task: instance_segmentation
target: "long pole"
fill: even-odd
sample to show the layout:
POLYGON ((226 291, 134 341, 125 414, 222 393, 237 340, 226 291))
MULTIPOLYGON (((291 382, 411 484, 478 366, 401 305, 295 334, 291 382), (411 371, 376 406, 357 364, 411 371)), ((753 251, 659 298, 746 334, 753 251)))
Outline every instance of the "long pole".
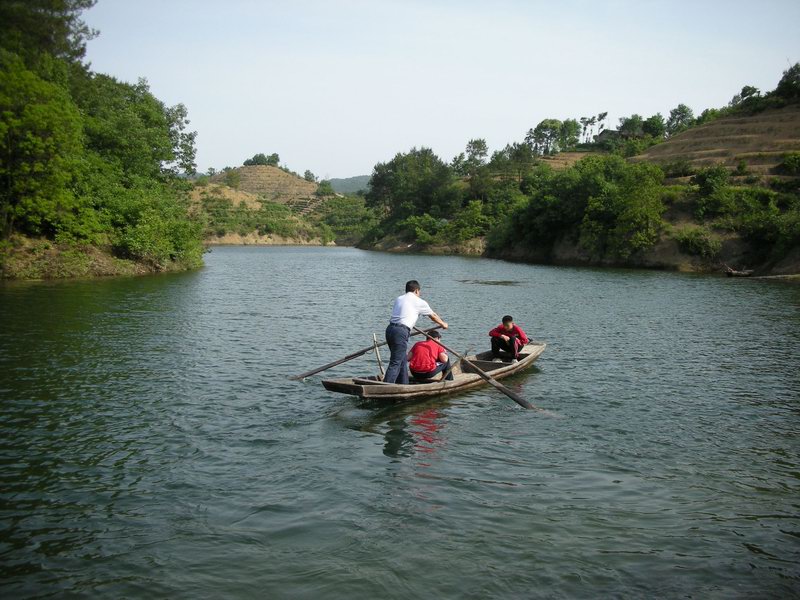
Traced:
POLYGON ((534 409, 541 410, 530 403, 521 396, 500 383, 479 368, 464 356, 453 350, 441 342, 441 340, 432 338, 429 334, 415 327, 415 331, 424 335, 438 344, 467 364, 482 378, 488 383, 503 393, 521 406, 527 409, 534 409))
MULTIPOLYGON (((365 348, 352 353, 342 358, 307 372, 289 377, 290 380, 300 380, 328 369, 363 355, 372 350, 376 347, 373 343, 365 348)), ((441 326, 437 326, 424 330, 414 329, 424 335, 428 333, 441 328, 441 326)), ((377 343, 378 348, 387 344, 387 341, 377 343)), ((413 333, 412 336, 420 334, 418 333, 413 333)))
POLYGON ((379 368, 381 379, 382 381, 385 374, 381 357, 377 339, 377 335, 373 332, 373 346, 379 368))

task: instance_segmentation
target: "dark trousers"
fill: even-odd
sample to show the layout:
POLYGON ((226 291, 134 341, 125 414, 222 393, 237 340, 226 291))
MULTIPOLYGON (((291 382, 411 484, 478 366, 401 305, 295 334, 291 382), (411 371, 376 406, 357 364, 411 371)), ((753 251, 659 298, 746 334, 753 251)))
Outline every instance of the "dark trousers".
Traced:
POLYGON ((503 352, 510 354, 514 358, 518 358, 519 347, 521 343, 517 337, 518 336, 510 335, 508 342, 498 337, 491 337, 492 351, 492 355, 495 357, 501 357, 503 352))
MULTIPOLYGON (((424 380, 431 379, 438 374, 448 370, 450 367, 450 363, 449 358, 446 363, 439 363, 434 370, 429 372, 423 373, 412 372, 413 378, 419 380, 424 380)), ((453 380, 453 376, 452 372, 449 372, 445 380, 453 380)))
POLYGON ((390 350, 390 360, 384 378, 384 382, 391 383, 408 384, 408 366, 407 362, 408 342, 410 330, 403 325, 395 324, 390 324, 386 330, 386 340, 390 350))

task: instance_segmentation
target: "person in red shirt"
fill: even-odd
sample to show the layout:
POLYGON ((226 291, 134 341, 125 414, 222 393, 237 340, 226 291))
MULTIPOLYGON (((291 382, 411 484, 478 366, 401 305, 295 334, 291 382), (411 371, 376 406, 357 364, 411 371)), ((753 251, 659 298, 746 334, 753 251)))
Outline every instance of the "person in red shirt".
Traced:
MULTIPOLYGON (((430 339, 418 342, 414 345, 408 355, 409 367, 413 378, 419 380, 430 380, 438 374, 444 372, 448 372, 446 380, 453 380, 452 372, 449 372, 450 365, 449 358, 444 348, 434 340, 430 339)), ((438 339, 441 337, 439 331, 431 331, 429 335, 433 338, 438 339)))
POLYGON ((502 317, 502 323, 488 333, 491 338, 492 348, 492 354, 497 361, 502 358, 504 353, 512 356, 514 360, 518 360, 520 349, 529 343, 529 339, 523 330, 514 323, 512 316, 508 315, 502 317))

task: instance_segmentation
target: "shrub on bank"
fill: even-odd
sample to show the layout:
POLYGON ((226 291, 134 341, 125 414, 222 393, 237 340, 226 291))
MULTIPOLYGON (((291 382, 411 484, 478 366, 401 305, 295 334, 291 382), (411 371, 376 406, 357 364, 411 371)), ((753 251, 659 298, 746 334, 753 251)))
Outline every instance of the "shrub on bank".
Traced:
POLYGON ((710 259, 717 257, 721 249, 722 245, 721 241, 710 232, 707 227, 702 226, 686 227, 672 234, 682 251, 688 254, 705 258, 710 259))

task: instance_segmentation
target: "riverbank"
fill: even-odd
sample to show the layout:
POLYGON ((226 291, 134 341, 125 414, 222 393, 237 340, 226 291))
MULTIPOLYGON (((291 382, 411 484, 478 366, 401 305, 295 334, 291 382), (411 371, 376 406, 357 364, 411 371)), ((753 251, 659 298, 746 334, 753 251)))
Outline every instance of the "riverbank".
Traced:
POLYGON ((221 236, 216 236, 204 239, 204 246, 248 246, 252 245, 259 246, 334 246, 337 244, 332 241, 326 243, 321 237, 289 236, 283 236, 271 234, 261 235, 256 232, 251 232, 247 234, 227 233, 221 236))
MULTIPOLYGON (((45 239, 16 235, 0 249, 0 280, 35 280, 131 276, 183 271, 202 266, 202 262, 191 263, 175 260, 159 263, 122 258, 114 254, 111 246, 82 245, 59 243, 45 239)), ((203 240, 205 247, 223 246, 336 246, 335 242, 326 242, 318 237, 262 235, 253 232, 245 235, 231 233, 203 240)))
POLYGON ((767 260, 753 261, 757 251, 736 235, 731 235, 721 240, 720 251, 713 259, 683 252, 677 241, 668 235, 663 235, 654 246, 625 260, 594 257, 584 250, 574 241, 566 237, 560 239, 548 250, 535 250, 519 244, 509 249, 494 251, 489 248, 484 237, 475 238, 456 244, 430 244, 410 243, 396 236, 388 236, 371 245, 359 247, 364 249, 396 253, 484 257, 521 263, 562 266, 583 266, 617 268, 632 268, 713 274, 724 272, 727 264, 737 268, 744 264, 753 269, 755 276, 790 278, 800 277, 800 247, 796 247, 780 260, 774 261, 767 260))
POLYGON ((58 243, 45 239, 14 236, 0 251, 0 279, 13 280, 62 279, 143 275, 157 273, 184 271, 202 265, 178 261, 169 261, 165 263, 158 263, 132 260, 115 256, 110 246, 77 245, 58 243))

